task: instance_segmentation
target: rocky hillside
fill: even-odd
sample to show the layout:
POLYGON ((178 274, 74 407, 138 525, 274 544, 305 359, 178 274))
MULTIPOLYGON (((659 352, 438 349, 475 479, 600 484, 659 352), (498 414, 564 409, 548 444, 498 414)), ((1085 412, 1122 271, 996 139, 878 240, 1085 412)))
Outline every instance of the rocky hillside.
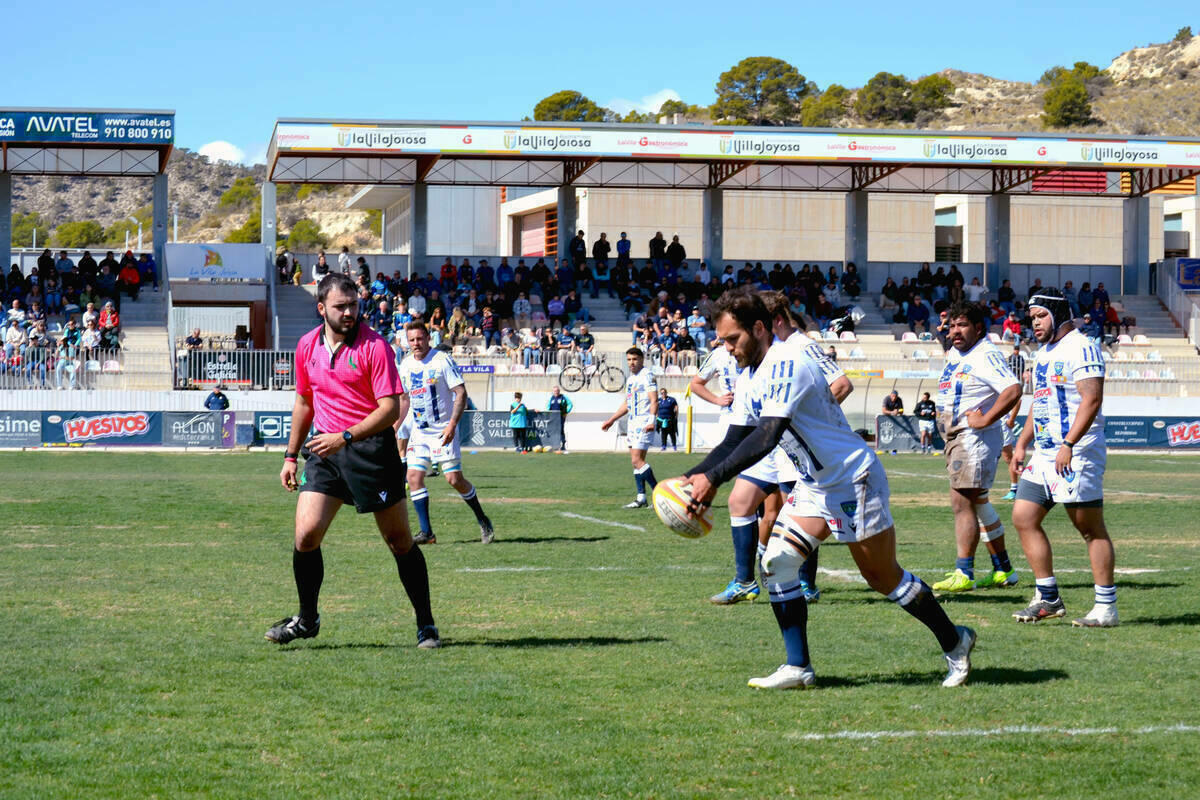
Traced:
MULTIPOLYGON (((1106 68, 1102 79, 1089 84, 1096 121, 1086 132, 1127 135, 1200 136, 1200 36, 1133 49, 1117 56, 1106 68)), ((150 181, 138 179, 15 178, 13 210, 20 213, 38 212, 52 227, 68 221, 94 220, 106 228, 132 214, 144 216, 151 199, 150 181)), ((260 184, 266 168, 214 163, 184 148, 176 148, 168 166, 172 203, 178 203, 180 240, 191 241, 219 241, 246 222, 253 209, 247 203, 239 207, 222 206, 219 199, 240 178, 249 176, 260 184)), ((953 105, 938 114, 921 118, 921 126, 934 129, 993 131, 1041 131, 1042 99, 1047 87, 1040 84, 1008 81, 949 68, 941 73, 954 84, 953 105)), ((280 195, 280 231, 286 233, 301 218, 315 221, 333 248, 348 244, 353 250, 379 250, 380 238, 369 230, 366 213, 346 210, 345 201, 359 187, 340 187, 333 189, 280 195)), ((837 123, 842 127, 877 127, 850 112, 837 123)))

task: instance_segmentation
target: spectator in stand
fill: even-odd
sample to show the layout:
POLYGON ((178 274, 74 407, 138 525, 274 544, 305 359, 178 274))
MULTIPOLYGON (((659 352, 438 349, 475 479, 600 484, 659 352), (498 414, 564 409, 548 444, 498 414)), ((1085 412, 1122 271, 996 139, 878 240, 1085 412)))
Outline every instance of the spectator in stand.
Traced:
POLYGON ((631 315, 635 314, 639 314, 645 310, 640 288, 636 281, 630 281, 625 288, 622 297, 623 310, 627 318, 631 315))
POLYGON ((615 297, 609 278, 608 256, 612 246, 607 240, 607 234, 602 232, 599 239, 592 246, 593 265, 591 276, 591 287, 590 296, 597 299, 600 285, 604 285, 610 298, 615 297))
POLYGON ((569 398, 563 395, 559 386, 555 385, 552 390, 552 395, 548 404, 547 412, 552 413, 559 423, 560 439, 560 454, 567 454, 567 449, 565 431, 565 424, 567 416, 573 408, 573 403, 569 398))
POLYGON ((128 263, 122 267, 117 277, 117 288, 118 292, 125 292, 129 296, 131 300, 136 302, 139 294, 141 279, 141 275, 135 263, 128 263))
POLYGON ((411 314, 408 310, 407 305, 403 299, 398 299, 394 310, 392 314, 392 318, 390 328, 397 336, 402 341, 406 343, 408 338, 404 335, 405 327, 413 319, 411 314))
POLYGON ((448 335, 448 341, 452 347, 466 344, 469 339, 471 326, 461 306, 455 306, 452 311, 447 325, 448 335))
POLYGON ((338 256, 337 260, 339 271, 345 275, 350 276, 352 269, 352 261, 348 246, 343 246, 338 256))
POLYGON ((486 259, 482 259, 476 272, 476 282, 480 289, 484 291, 494 290, 496 286, 495 277, 495 272, 486 259))
POLYGON ((185 338, 185 348, 188 350, 200 350, 203 346, 203 340, 200 334, 200 328, 194 328, 191 334, 185 338))
POLYGON ((854 262, 848 262, 843 273, 841 280, 841 288, 843 293, 852 301, 856 302, 861 294, 861 284, 856 265, 854 262))
POLYGON ((501 263, 497 266, 495 274, 495 282, 498 287, 502 287, 514 281, 514 272, 512 267, 507 262, 507 258, 501 260, 501 263))
POLYGON ((812 310, 812 315, 819 328, 823 331, 827 329, 834 314, 834 308, 824 293, 817 294, 817 300, 812 310))
POLYGON ((914 281, 916 289, 924 294, 930 294, 934 283, 934 279, 929 262, 923 262, 916 275, 914 281))
POLYGON ((81 316, 81 320, 85 328, 89 320, 98 323, 99 321, 99 312, 97 311, 93 302, 88 302, 82 315, 81 316))
POLYGON ((571 260, 571 265, 575 270, 579 270, 586 265, 587 255, 587 248, 584 231, 581 228, 568 244, 567 250, 571 260))
POLYGON ((655 235, 649 242, 649 258, 653 269, 657 271, 666 265, 667 259, 666 251, 667 249, 667 243, 664 238, 662 232, 658 231, 655 235))
POLYGON ((30 332, 30 340, 22 360, 25 378, 28 383, 43 388, 47 387, 48 366, 53 355, 52 342, 45 330, 45 323, 42 322, 30 332))
POLYGON ((558 283, 560 291, 567 291, 575 287, 575 280, 574 271, 571 265, 565 257, 559 261, 559 265, 555 273, 555 278, 558 283))
MULTIPOLYGON (((57 344, 54 363, 55 377, 55 384, 57 389, 74 389, 76 385, 76 377, 79 365, 78 358, 79 338, 80 332, 76 329, 74 341, 64 334, 57 344), (66 374, 66 382, 65 387, 63 378, 66 374)), ((73 318, 69 324, 74 324, 73 318)))
POLYGON ((660 435, 660 451, 665 452, 669 438, 673 451, 677 451, 678 421, 678 402, 669 395, 666 388, 659 388, 659 399, 656 412, 655 423, 660 435))
POLYGON ((571 362, 576 351, 576 341, 569 329, 564 327, 560 329, 554 342, 556 352, 557 362, 560 366, 565 366, 571 362))
POLYGON ((920 442, 922 453, 931 453, 933 449, 933 434, 937 414, 936 405, 932 400, 929 392, 925 392, 914 408, 914 414, 917 418, 920 435, 920 442))
POLYGON ((1002 335, 1001 337, 1003 341, 1012 341, 1014 345, 1019 346, 1022 336, 1022 332, 1020 322, 1017 316, 1016 312, 1010 312, 1007 316, 1003 324, 1002 335))
POLYGON ((997 293, 997 301, 1001 308, 1007 312, 1013 311, 1015 307, 1015 293, 1011 286, 1011 280, 1005 279, 1002 284, 997 293))
POLYGON ((139 257, 138 264, 140 275, 140 281, 141 285, 153 285, 155 291, 157 292, 159 288, 159 284, 157 272, 157 266, 151 254, 144 254, 139 257))
POLYGON ((277 279, 280 284, 286 284, 291 282, 292 275, 292 271, 288 254, 286 249, 278 254, 275 263, 277 274, 277 279))
POLYGON ((5 333, 4 344, 4 350, 6 359, 11 362, 15 356, 23 356, 28 343, 28 337, 26 332, 19 321, 10 318, 8 328, 5 333))
POLYGON ((897 299, 899 287, 895 282, 893 278, 889 276, 881 290, 880 296, 879 307, 883 310, 896 308, 898 304, 897 299))
POLYGON ((594 361, 596 341, 594 335, 590 333, 588 324, 584 324, 580 326, 580 332, 575 338, 576 351, 579 353, 581 361, 584 366, 588 366, 592 365, 594 361))
POLYGON ((692 307, 691 312, 686 321, 687 331, 694 341, 696 350, 705 350, 707 346, 707 318, 700 312, 699 305, 692 307))
POLYGON ((678 362, 681 367, 685 367, 693 365, 697 363, 697 347, 696 342, 685 326, 677 337, 676 345, 678 362))
POLYGON ((416 286, 413 291, 407 302, 409 312, 415 317, 419 316, 424 318, 428 308, 428 304, 421 288, 416 286))
POLYGON ((222 391, 223 386, 219 383, 208 396, 204 402, 204 407, 211 411, 221 411, 228 410, 230 403, 228 398, 222 391))
POLYGON ((693 283, 699 286, 705 286, 712 281, 712 275, 706 262, 700 261, 693 277, 693 283))
POLYGON ((451 258, 447 256, 439 271, 439 284, 445 290, 457 285, 457 269, 453 263, 451 258))
POLYGON ((98 326, 102 334, 111 329, 118 329, 120 325, 119 314, 112 300, 106 302, 99 315, 98 326))
POLYGON ((587 308, 583 307, 582 302, 576 291, 572 288, 563 299, 564 309, 568 319, 568 324, 574 325, 575 321, 590 322, 592 318, 587 308))
MULTIPOLYGON (((54 314, 62 313, 63 307, 62 293, 55 279, 51 278, 46 281, 46 285, 44 294, 45 308, 49 313, 54 314)), ((29 301, 31 306, 33 301, 29 301)))
POLYGON ((119 264, 113 251, 107 251, 104 259, 98 264, 96 272, 92 276, 93 278, 98 275, 103 268, 107 267, 115 274, 119 268, 119 264))
POLYGON ((666 247, 666 257, 668 263, 678 274, 686 257, 686 251, 683 245, 680 243, 678 235, 673 235, 671 243, 666 247))
POLYGON ((1041 294, 1043 289, 1041 278, 1035 278, 1033 284, 1029 287, 1026 300, 1037 294, 1041 294))
POLYGON ((1029 383, 1029 376, 1026 370, 1026 360, 1023 356, 1019 345, 1014 345, 1012 353, 1007 360, 1008 367, 1015 377, 1025 386, 1029 383))
POLYGON ((644 348, 648 347, 649 341, 653 334, 652 320, 644 313, 639 313, 634 319, 632 323, 632 345, 639 346, 644 348))
POLYGON ((669 324, 658 336, 656 340, 660 361, 660 366, 665 367, 669 364, 676 364, 678 355, 678 337, 673 328, 669 324))
POLYGON ((110 300, 119 303, 120 296, 117 290, 116 279, 115 275, 111 272, 107 266, 102 266, 100 275, 97 277, 96 288, 96 294, 101 298, 107 301, 110 300))
POLYGON ((1063 296, 1067 301, 1073 317, 1080 317, 1080 309, 1078 303, 1078 294, 1073 285, 1073 281, 1067 279, 1063 286, 1063 296))
POLYGON ((357 319, 369 322, 369 318, 375 309, 371 296, 369 287, 364 285, 359 285, 357 302, 358 306, 358 310, 357 319))
POLYGON ((928 331, 930 312, 929 307, 924 304, 922 296, 918 294, 913 296, 913 299, 909 306, 907 315, 907 319, 910 331, 915 332, 917 327, 920 326, 922 332, 928 331))
POLYGON ((978 277, 974 277, 969 285, 965 289, 965 293, 969 302, 978 304, 983 300, 987 293, 986 287, 982 286, 978 277))
POLYGON ((85 323, 85 327, 80 337, 80 345, 82 349, 82 354, 84 359, 90 359, 95 358, 96 352, 100 347, 102 343, 101 333, 95 319, 88 319, 85 323))
POLYGON ((522 330, 520 340, 520 350, 522 362, 525 367, 529 367, 535 361, 540 359, 540 338, 543 330, 539 327, 535 332, 526 328, 522 330))
POLYGON ((1092 307, 1093 299, 1093 293, 1091 287, 1090 282, 1084 282, 1081 287, 1077 296, 1078 300, 1077 305, 1077 311, 1087 311, 1092 307))
POLYGON ((1001 308, 996 300, 991 300, 988 304, 986 317, 989 329, 993 326, 1002 325, 1007 315, 1004 309, 1001 308))
POLYGON ((517 329, 529 328, 533 310, 530 302, 526 295, 522 290, 518 295, 513 304, 513 313, 517 329))
POLYGON ((626 232, 622 231, 616 244, 617 260, 617 265, 628 267, 631 263, 631 242, 627 237, 626 232))
POLYGON ((375 302, 382 300, 391 300, 391 294, 387 277, 383 272, 378 272, 370 285, 370 289, 372 298, 375 302))
POLYGON ((529 427, 529 416, 527 407, 523 402, 523 396, 521 392, 515 392, 513 401, 510 405, 510 416, 509 423, 513 438, 515 452, 525 454, 530 452, 527 435, 529 427))
POLYGON ((388 302, 382 299, 378 304, 371 312, 368 318, 368 326, 377 332, 386 340, 392 339, 392 327, 393 315, 388 302))
POLYGON ((904 413, 904 404, 897 391, 893 389, 890 394, 885 397, 882 404, 882 413, 889 416, 902 416, 904 413))
POLYGON ((326 259, 324 252, 322 250, 318 255, 317 260, 313 266, 311 272, 311 282, 315 283, 319 283, 322 278, 330 273, 331 268, 326 259))
MULTIPOLYGON (((59 256, 54 265, 54 269, 59 273, 69 273, 74 272, 76 264, 68 257, 67 251, 60 251, 59 256)), ((42 271, 49 273, 49 270, 42 271)))
POLYGON ((1103 342, 1103 332, 1100 321, 1089 312, 1084 314, 1082 324, 1079 330, 1096 344, 1099 345, 1103 342))
POLYGON ((1099 282, 1093 292, 1093 299, 1097 298, 1101 301, 1102 305, 1107 306, 1111 304, 1111 300, 1103 282, 1099 282))
POLYGON ((439 347, 446 337, 446 321, 444 311, 442 305, 437 305, 432 308, 427 323, 430 341, 430 348, 435 349, 439 347))
POLYGON ((831 362, 836 364, 838 359, 838 354, 835 347, 831 344, 828 349, 826 354, 831 362))
POLYGON ((567 327, 567 319, 565 305, 560 296, 554 296, 547 302, 546 307, 547 316, 552 328, 557 323, 559 327, 567 327))
POLYGON ((939 266, 933 276, 933 284, 932 295, 935 301, 945 301, 948 295, 949 285, 949 277, 946 273, 944 267, 939 266))
POLYGON ((23 330, 27 327, 26 322, 27 315, 19 299, 13 299, 10 307, 7 312, 7 320, 9 323, 16 322, 21 326, 23 330))
POLYGON ((484 306, 480 319, 479 328, 484 341, 484 348, 489 348, 500 343, 500 331, 497 326, 497 321, 490 306, 484 306))

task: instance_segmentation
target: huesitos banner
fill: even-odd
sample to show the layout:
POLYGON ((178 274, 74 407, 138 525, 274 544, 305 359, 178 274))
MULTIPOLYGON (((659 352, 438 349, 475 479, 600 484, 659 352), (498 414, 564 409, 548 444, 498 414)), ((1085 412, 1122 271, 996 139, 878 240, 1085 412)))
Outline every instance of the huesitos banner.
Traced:
POLYGON ((162 421, 162 412, 127 411, 101 412, 42 412, 42 442, 48 446, 83 446, 92 445, 115 446, 161 446, 163 442, 162 421))

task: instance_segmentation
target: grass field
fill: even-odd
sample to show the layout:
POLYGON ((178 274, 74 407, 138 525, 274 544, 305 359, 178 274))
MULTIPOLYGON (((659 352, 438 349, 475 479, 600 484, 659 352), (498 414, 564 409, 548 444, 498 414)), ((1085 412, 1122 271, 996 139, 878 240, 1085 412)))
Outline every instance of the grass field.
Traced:
MULTIPOLYGON (((1080 631, 1060 621, 1022 627, 1010 619, 1032 593, 1027 571, 1019 587, 948 598, 950 617, 980 631, 970 684, 959 691, 939 688, 945 667, 934 639, 920 624, 849 576, 849 553, 832 545, 822 550, 823 598, 809 617, 817 690, 766 694, 746 688, 746 678, 770 673, 784 658, 769 604, 712 607, 706 600, 730 578, 732 556, 723 506, 713 536, 690 542, 667 533, 649 511, 624 511, 633 485, 625 455, 468 455, 467 469, 497 527, 497 542, 483 547, 469 512, 439 477, 431 493, 439 543, 425 548, 444 649, 418 652, 410 608, 370 518, 343 511, 326 540, 321 636, 281 648, 263 640, 265 627, 296 608, 290 563, 293 498, 278 487, 279 454, 182 455, 60 452, 0 455, 0 614, 5 634, 0 657, 0 798, 288 797, 863 797, 1168 798, 1192 796, 1200 767, 1200 712, 1197 707, 1200 607, 1199 458, 1110 455, 1106 513, 1117 551, 1120 629, 1080 631)), ((887 456, 902 564, 931 582, 953 564, 951 520, 939 458, 887 456)), ((1068 616, 1085 613, 1093 599, 1084 548, 1057 509, 1048 520, 1068 616)), ((695 459, 674 454, 651 458, 659 478, 679 473, 695 459)), ((1015 534, 1009 536, 1015 564, 1025 569, 1015 534)))

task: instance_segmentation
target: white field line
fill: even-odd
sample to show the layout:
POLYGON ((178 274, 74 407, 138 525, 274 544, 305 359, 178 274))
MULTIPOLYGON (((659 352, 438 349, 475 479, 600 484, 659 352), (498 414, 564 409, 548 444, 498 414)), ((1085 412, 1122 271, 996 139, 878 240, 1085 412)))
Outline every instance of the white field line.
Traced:
POLYGON ((934 474, 911 472, 886 468, 885 466, 885 471, 888 476, 892 475, 947 481, 949 480, 948 474, 934 474))
POLYGON ((1026 725, 1008 726, 996 728, 976 728, 941 730, 911 730, 841 731, 830 733, 794 733, 786 735, 789 739, 806 741, 859 740, 960 737, 967 738, 1032 735, 1096 736, 1101 735, 1140 735, 1186 733, 1200 733, 1200 726, 1182 724, 1158 725, 1133 728, 1107 727, 1085 728, 1070 728, 1026 725))
POLYGON ((610 521, 570 512, 560 512, 560 516, 568 518, 581 520, 606 526, 641 532, 645 532, 645 528, 629 524, 610 521))

